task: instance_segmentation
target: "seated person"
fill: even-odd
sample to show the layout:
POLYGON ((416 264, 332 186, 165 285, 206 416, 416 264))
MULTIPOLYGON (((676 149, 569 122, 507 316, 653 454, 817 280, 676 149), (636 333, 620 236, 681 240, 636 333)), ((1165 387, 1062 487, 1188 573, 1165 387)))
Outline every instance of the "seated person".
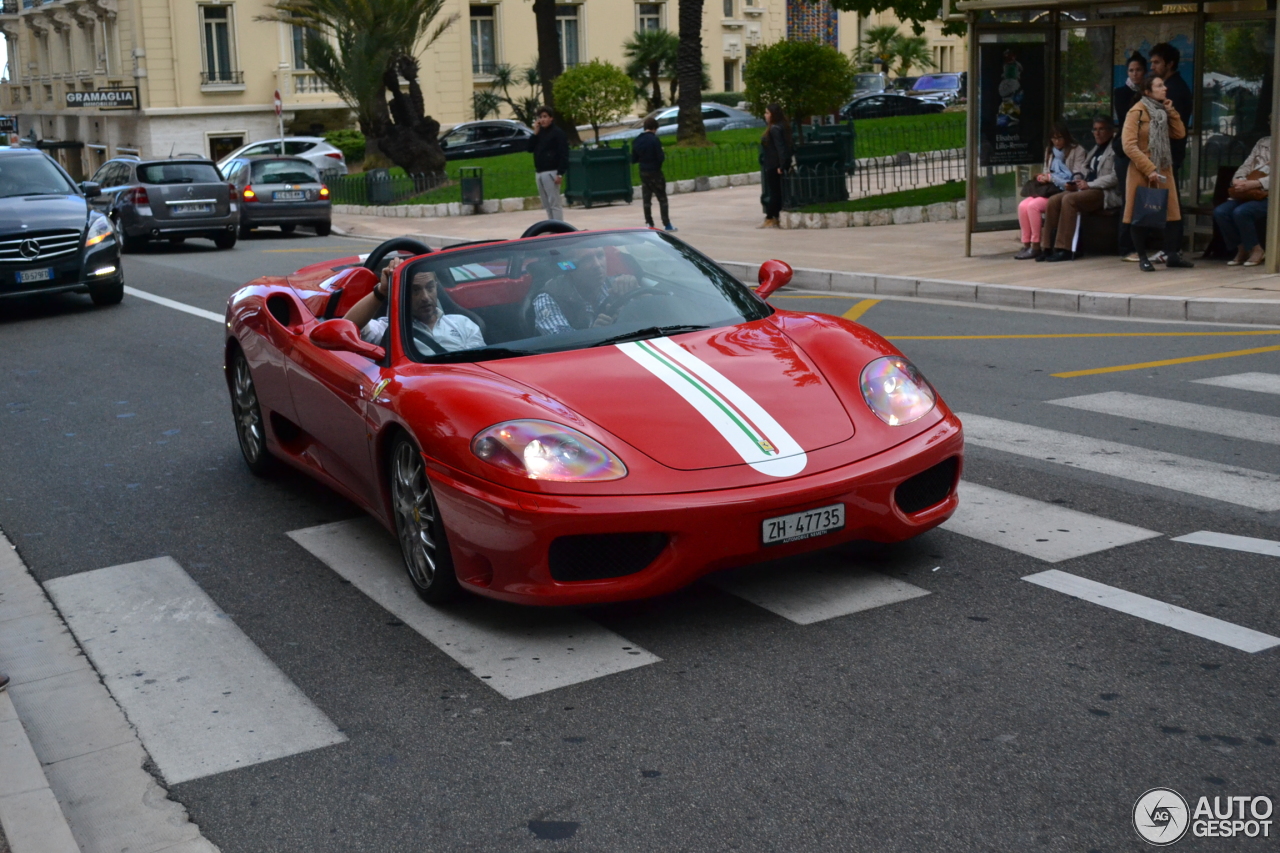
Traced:
POLYGON ((607 276, 605 251, 602 247, 578 250, 567 260, 562 260, 557 265, 563 273, 549 281, 533 301, 535 327, 540 336, 613 324, 617 317, 603 314, 600 310, 613 298, 629 292, 641 285, 634 275, 607 276))
POLYGON ((1268 203, 1271 138, 1267 136, 1258 141, 1249 155, 1233 176, 1231 189, 1238 192, 1250 191, 1261 199, 1245 200, 1230 199, 1214 209, 1213 216, 1228 250, 1236 253, 1228 265, 1256 266, 1264 261, 1264 251, 1259 241, 1258 233, 1265 225, 1268 203), (1252 173, 1262 173, 1259 177, 1249 178, 1252 173))
POLYGON ((1119 191, 1119 181, 1115 164, 1115 153, 1111 145, 1115 130, 1111 117, 1099 115, 1093 120, 1092 133, 1095 144, 1086 156, 1082 173, 1064 186, 1065 191, 1048 199, 1041 254, 1036 260, 1052 262, 1072 260, 1076 233, 1081 214, 1123 207, 1124 200, 1119 191))
MULTIPOLYGON (((459 314, 443 314, 440 308, 435 274, 427 271, 413 273, 410 290, 410 311, 413 321, 414 331, 428 335, 446 351, 455 351, 484 347, 485 343, 481 330, 470 318, 459 314)), ((389 317, 378 316, 387 299, 387 293, 393 271, 404 261, 395 258, 383 270, 379 281, 372 291, 355 304, 346 314, 346 318, 359 327, 362 340, 380 346, 389 324, 389 317)))

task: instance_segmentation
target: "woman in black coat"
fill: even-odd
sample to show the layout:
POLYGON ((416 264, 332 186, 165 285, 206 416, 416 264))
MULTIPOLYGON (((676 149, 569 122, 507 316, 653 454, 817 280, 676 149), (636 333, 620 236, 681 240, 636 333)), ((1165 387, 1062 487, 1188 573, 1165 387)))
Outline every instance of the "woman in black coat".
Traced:
POLYGON ((782 176, 789 169, 791 160, 791 130, 780 104, 772 103, 766 109, 764 117, 767 125, 761 140, 760 162, 762 171, 762 185, 768 189, 768 202, 766 208, 766 218, 759 228, 777 228, 782 204, 782 176))
MULTIPOLYGON (((1129 58, 1126 65, 1127 77, 1125 84, 1115 89, 1113 93, 1113 109, 1117 132, 1111 144, 1115 153, 1115 167, 1119 182, 1117 189, 1121 197, 1126 196, 1126 184, 1129 160, 1120 143, 1122 135, 1119 131, 1123 126, 1130 108, 1141 99, 1147 72, 1147 60, 1136 50, 1129 58)), ((1121 255, 1127 260, 1138 261, 1138 256, 1134 248, 1133 238, 1128 224, 1122 221, 1119 226, 1118 242, 1121 255)))

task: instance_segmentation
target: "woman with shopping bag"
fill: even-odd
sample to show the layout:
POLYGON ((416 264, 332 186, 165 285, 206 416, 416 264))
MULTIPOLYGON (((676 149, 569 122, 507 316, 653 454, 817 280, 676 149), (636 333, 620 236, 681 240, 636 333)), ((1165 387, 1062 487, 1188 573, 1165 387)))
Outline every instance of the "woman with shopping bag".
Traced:
POLYGON ((1122 135, 1123 148, 1130 161, 1126 184, 1126 200, 1123 221, 1131 226, 1135 246, 1138 251, 1142 271, 1153 272, 1155 267, 1148 258, 1147 246, 1153 232, 1162 232, 1167 268, 1190 268, 1195 265, 1184 259, 1180 253, 1182 232, 1178 193, 1173 171, 1170 139, 1184 139, 1186 131, 1182 118, 1168 98, 1163 80, 1157 76, 1148 76, 1142 84, 1142 96, 1127 112, 1122 135))

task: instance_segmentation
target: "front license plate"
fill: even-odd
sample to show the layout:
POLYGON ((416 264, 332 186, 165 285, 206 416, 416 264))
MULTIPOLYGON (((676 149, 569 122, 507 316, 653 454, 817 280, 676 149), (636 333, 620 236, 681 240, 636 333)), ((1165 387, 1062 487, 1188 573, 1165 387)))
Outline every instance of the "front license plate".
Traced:
POLYGON ((845 507, 842 503, 765 520, 762 525, 762 538, 765 545, 779 544, 818 536, 841 529, 845 526, 845 507))
POLYGON ((212 213, 213 209, 211 205, 205 204, 183 204, 172 207, 175 214, 197 214, 212 213))
POLYGON ((26 284, 52 280, 54 277, 54 270, 50 268, 21 271, 16 272, 17 282, 20 284, 26 284))
POLYGON ((273 194, 273 201, 288 201, 303 200, 307 197, 305 191, 275 191, 273 194))

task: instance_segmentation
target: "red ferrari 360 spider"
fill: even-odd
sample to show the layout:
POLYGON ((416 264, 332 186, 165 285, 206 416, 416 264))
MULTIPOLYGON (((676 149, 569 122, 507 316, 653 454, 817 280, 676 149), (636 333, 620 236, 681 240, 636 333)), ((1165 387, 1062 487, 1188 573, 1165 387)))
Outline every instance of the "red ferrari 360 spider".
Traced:
POLYGON ((226 369, 234 417, 244 459, 256 474, 283 460, 350 498, 397 535, 410 579, 426 601, 438 602, 463 589, 513 602, 556 605, 635 599, 676 590, 708 572, 856 540, 901 541, 941 524, 955 511, 963 448, 961 424, 915 367, 891 343, 863 326, 830 315, 776 310, 765 299, 792 276, 780 260, 764 263, 754 292, 686 243, 655 230, 576 231, 563 223, 545 222, 518 239, 458 245, 437 252, 407 237, 387 241, 369 255, 306 267, 291 276, 258 278, 232 295, 227 309, 226 369), (379 273, 393 255, 408 256, 382 283, 379 273))

